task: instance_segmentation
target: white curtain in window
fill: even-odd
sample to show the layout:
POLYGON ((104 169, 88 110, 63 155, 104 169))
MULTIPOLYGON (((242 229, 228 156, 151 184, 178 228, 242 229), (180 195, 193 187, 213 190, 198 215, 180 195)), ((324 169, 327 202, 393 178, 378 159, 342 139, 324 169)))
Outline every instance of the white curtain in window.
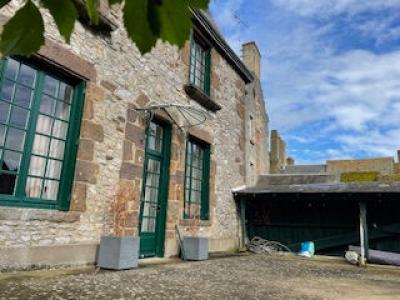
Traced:
MULTIPOLYGON (((31 175, 50 178, 59 180, 61 175, 62 162, 58 161, 59 160, 63 160, 64 154, 65 143, 59 140, 50 138, 42 135, 36 134, 34 140, 30 165, 29 170, 29 175, 31 175), (36 154, 50 157, 47 159, 34 155, 36 154), (47 162, 47 170, 46 167, 46 160, 47 162), (51 158, 59 159, 55 160, 51 158)), ((43 183, 43 178, 35 178, 29 177, 26 186, 26 194, 28 197, 41 198, 51 200, 56 200, 60 181, 47 179, 43 183)), ((36 128, 36 132, 43 133, 62 138, 66 138, 66 133, 67 123, 60 122, 48 117, 39 116, 36 128), (52 123, 54 122, 53 131, 51 135, 52 123)))

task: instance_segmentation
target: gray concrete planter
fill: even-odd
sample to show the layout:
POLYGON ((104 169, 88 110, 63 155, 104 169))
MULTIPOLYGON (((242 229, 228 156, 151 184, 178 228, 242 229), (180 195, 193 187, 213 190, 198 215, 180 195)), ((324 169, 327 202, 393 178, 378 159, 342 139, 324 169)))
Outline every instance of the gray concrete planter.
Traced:
POLYGON ((97 266, 104 269, 123 270, 135 268, 138 266, 139 253, 140 239, 139 237, 124 237, 106 236, 102 236, 101 239, 97 266))
POLYGON ((183 241, 183 245, 185 257, 186 260, 195 260, 193 261, 207 260, 208 258, 208 238, 202 237, 184 237, 182 243, 183 241))

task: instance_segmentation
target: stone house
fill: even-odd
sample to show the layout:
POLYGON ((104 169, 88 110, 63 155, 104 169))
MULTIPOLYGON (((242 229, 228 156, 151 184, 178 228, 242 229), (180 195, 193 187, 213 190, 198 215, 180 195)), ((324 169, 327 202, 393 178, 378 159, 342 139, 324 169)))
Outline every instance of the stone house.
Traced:
MULTIPOLYGON (((238 210, 232 195, 233 188, 251 183, 258 174, 269 172, 267 117, 259 79, 259 51, 253 42, 244 47, 246 59, 258 63, 245 65, 227 44, 208 13, 199 11, 193 13, 193 33, 183 49, 160 41, 150 53, 141 56, 136 46, 129 40, 123 27, 119 9, 102 12, 100 27, 90 27, 83 16, 76 24, 70 44, 66 44, 58 33, 50 16, 45 17, 45 44, 38 53, 30 58, 10 57, 1 61, 0 112, 0 240, 0 267, 5 268, 27 267, 33 265, 50 265, 94 263, 101 235, 141 236, 141 257, 156 256, 167 257, 177 255, 179 251, 175 229, 177 224, 183 234, 209 237, 209 252, 236 250, 239 245, 241 231, 238 210), (184 116, 172 110, 153 110, 152 119, 138 109, 162 104, 176 104, 193 107, 207 116, 207 120, 197 126, 181 130, 179 125, 184 123, 184 116)), ((3 25, 16 9, 18 0, 0 10, 0 21, 3 25)))

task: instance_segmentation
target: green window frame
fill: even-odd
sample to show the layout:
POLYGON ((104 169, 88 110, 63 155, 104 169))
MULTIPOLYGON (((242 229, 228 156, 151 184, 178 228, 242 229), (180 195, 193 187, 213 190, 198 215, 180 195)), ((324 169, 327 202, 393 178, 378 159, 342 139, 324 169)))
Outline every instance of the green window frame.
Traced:
POLYGON ((184 219, 192 219, 209 220, 209 189, 210 167, 210 145, 193 137, 189 137, 186 148, 185 179, 184 206, 184 219))
POLYGON ((210 96, 210 89, 211 67, 211 48, 207 44, 203 42, 194 34, 191 40, 190 53, 190 65, 189 80, 191 84, 197 87, 204 93, 208 96, 210 96))
POLYGON ((54 69, 44 68, 42 63, 38 60, 15 57, 8 57, 0 61, 0 205, 65 210, 69 210, 72 189, 83 106, 85 82, 66 75, 54 69))

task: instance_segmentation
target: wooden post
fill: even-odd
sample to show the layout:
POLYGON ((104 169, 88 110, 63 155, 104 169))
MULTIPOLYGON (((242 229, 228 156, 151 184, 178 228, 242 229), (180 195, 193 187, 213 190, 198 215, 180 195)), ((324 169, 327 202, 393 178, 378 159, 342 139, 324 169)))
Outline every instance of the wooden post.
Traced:
POLYGON ((369 243, 368 239, 368 235, 367 214, 367 210, 365 201, 361 201, 360 203, 359 201, 359 206, 360 214, 359 212, 360 222, 360 242, 361 254, 360 265, 365 267, 368 257, 369 243))
POLYGON ((247 231, 246 230, 245 211, 245 207, 246 203, 242 196, 240 200, 240 211, 241 229, 241 235, 240 248, 241 250, 245 250, 246 246, 247 231))

